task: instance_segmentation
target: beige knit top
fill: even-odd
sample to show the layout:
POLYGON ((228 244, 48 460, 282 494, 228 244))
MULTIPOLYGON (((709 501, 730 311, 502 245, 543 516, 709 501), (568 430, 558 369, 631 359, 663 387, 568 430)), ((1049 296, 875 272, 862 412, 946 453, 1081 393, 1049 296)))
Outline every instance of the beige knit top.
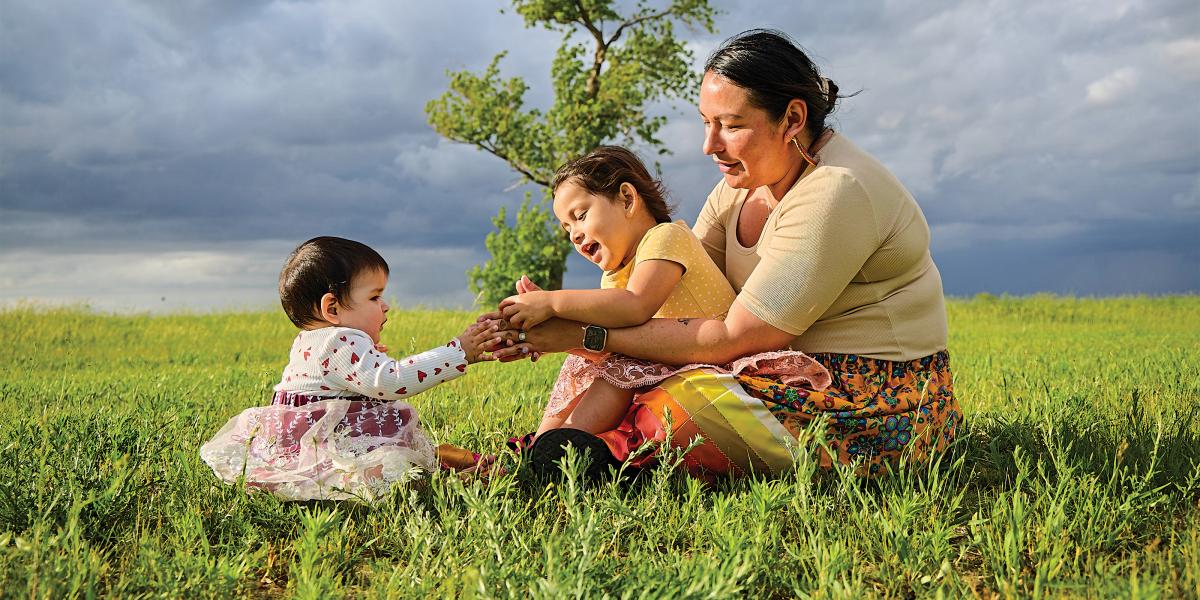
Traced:
POLYGON ((830 352, 901 361, 920 358, 946 349, 947 328, 941 277, 929 254, 930 229, 913 197, 882 164, 837 133, 821 148, 819 166, 803 177, 786 193, 767 220, 757 244, 744 248, 737 239, 737 221, 749 191, 730 188, 722 180, 710 195, 692 229, 738 294, 737 301, 762 321, 797 336, 790 347, 807 353, 830 352))

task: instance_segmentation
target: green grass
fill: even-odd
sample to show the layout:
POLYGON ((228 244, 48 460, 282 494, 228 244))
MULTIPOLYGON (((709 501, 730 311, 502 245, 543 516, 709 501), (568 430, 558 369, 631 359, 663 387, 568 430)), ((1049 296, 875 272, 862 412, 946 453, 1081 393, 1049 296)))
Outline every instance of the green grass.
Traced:
MULTIPOLYGON (((883 481, 862 481, 841 471, 819 475, 803 457, 793 473, 776 480, 727 482, 708 488, 661 468, 631 484, 582 489, 574 479, 549 486, 518 476, 473 483, 438 474, 371 507, 349 503, 288 504, 219 484, 196 450, 224 421, 246 407, 266 402, 295 331, 280 313, 240 313, 151 317, 96 315, 81 309, 11 308, 0 314, 0 511, 0 594, 17 597, 124 596, 159 597, 298 596, 534 596, 763 597, 1040 597, 1197 597, 1200 582, 1200 297, 1093 299, 983 297, 949 303, 952 363, 968 429, 957 447, 937 465, 911 468, 883 481)), ((497 452, 506 437, 534 427, 560 358, 532 364, 484 365, 413 400, 437 440, 497 452)), ((395 311, 383 336, 396 355, 442 343, 472 318, 457 312, 395 311)))

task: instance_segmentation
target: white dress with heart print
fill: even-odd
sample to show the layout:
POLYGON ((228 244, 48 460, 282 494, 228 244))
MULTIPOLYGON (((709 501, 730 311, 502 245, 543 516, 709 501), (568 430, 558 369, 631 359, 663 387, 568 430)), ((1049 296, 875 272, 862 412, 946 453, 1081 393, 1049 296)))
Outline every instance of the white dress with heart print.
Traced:
POLYGON ((371 339, 362 331, 338 326, 299 332, 293 343, 288 364, 275 391, 272 405, 249 408, 231 419, 199 452, 221 480, 234 484, 244 477, 246 487, 268 491, 284 500, 337 499, 357 498, 372 501, 385 496, 393 483, 411 479, 436 467, 435 450, 420 428, 415 409, 401 400, 466 373, 467 359, 458 341, 409 357, 393 359, 375 349, 371 339))

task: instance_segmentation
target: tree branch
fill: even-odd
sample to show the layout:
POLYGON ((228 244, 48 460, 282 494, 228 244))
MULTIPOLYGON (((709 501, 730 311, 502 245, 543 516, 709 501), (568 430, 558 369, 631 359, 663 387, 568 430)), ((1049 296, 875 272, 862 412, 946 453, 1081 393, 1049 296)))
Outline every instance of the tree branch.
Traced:
POLYGON ((594 100, 599 94, 599 78, 608 45, 604 42, 603 33, 592 21, 590 16, 584 7, 581 0, 575 0, 580 14, 580 22, 592 35, 595 40, 596 47, 593 58, 593 65, 586 83, 586 93, 589 99, 594 100))
POLYGON ((531 168, 485 141, 470 141, 461 139, 457 141, 474 145, 486 151, 503 160, 527 179, 532 182, 548 188, 550 187, 550 182, 534 175, 531 168))
POLYGON ((635 18, 625 22, 620 25, 605 45, 605 48, 616 41, 620 36, 625 28, 635 25, 639 23, 660 18, 670 14, 671 10, 667 9, 658 13, 650 14, 635 18))
POLYGON ((580 22, 592 35, 596 40, 598 45, 608 46, 603 41, 603 33, 600 29, 596 27, 587 11, 583 5, 581 0, 575 0, 575 3, 579 10, 580 16, 580 22))

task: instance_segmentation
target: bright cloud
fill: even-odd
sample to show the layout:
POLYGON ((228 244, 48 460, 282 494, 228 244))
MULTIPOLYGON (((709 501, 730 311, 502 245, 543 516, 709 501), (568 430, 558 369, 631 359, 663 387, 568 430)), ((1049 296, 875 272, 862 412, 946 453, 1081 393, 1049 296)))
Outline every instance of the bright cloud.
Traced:
POLYGON ((1117 70, 1098 80, 1088 85, 1086 91, 1086 99, 1089 104, 1100 106, 1109 105, 1123 99, 1135 90, 1138 82, 1138 73, 1136 69, 1126 67, 1117 70))

